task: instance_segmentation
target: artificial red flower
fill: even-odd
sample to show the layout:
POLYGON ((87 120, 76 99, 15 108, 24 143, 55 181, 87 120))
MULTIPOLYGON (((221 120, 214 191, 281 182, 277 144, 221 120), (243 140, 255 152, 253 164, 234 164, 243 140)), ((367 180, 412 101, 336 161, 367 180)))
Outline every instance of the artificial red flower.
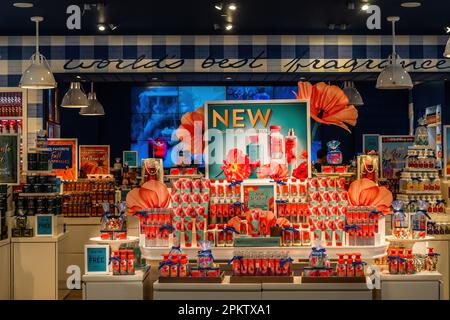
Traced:
POLYGON ((185 130, 189 133, 190 141, 190 150, 192 154, 202 154, 204 149, 205 145, 203 138, 204 126, 204 107, 201 107, 192 112, 188 112, 183 115, 181 119, 181 124, 176 131, 176 135, 181 142, 186 136, 185 130), (194 136, 195 123, 198 123, 198 125, 201 125, 201 132, 199 132, 198 136, 194 136))
POLYGON ((391 192, 385 187, 381 187, 371 180, 364 178, 363 179, 355 180, 350 186, 348 191, 348 195, 350 203, 355 206, 363 206, 376 207, 380 211, 388 215, 391 211, 391 205, 393 201, 393 196, 391 192))
POLYGON ((296 178, 302 180, 306 179, 308 176, 308 163, 305 161, 304 161, 295 169, 293 171, 292 176, 296 178))
POLYGON ((358 118, 358 112, 354 106, 349 104, 349 99, 339 87, 321 82, 314 85, 308 82, 299 82, 298 86, 299 90, 298 94, 296 94, 297 99, 310 99, 310 110, 311 116, 315 121, 323 124, 339 126, 350 132, 350 131, 347 125, 355 126, 358 118))
POLYGON ((260 167, 257 173, 257 177, 261 179, 265 179, 270 177, 272 179, 277 181, 288 177, 289 173, 288 168, 285 164, 281 164, 274 161, 272 161, 268 164, 264 165, 260 167))
POLYGON ((308 152, 307 150, 303 150, 300 155, 300 159, 303 160, 307 160, 308 158, 308 152))
POLYGON ((143 184, 141 188, 136 188, 127 193, 126 200, 126 204, 128 208, 130 214, 134 214, 145 209, 160 208, 167 208, 170 203, 170 197, 169 192, 165 184, 155 180, 151 180, 143 184))
POLYGON ((226 177, 227 181, 241 181, 247 179, 250 175, 252 170, 252 166, 250 164, 250 160, 248 156, 240 150, 236 148, 229 151, 222 167, 222 169, 226 177))

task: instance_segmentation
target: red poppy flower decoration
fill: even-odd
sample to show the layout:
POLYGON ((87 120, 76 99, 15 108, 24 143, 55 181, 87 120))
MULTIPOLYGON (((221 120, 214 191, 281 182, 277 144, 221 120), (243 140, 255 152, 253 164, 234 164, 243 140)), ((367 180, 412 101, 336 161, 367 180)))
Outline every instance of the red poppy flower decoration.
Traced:
POLYGON ((240 150, 236 148, 229 151, 222 167, 224 173, 226 178, 228 182, 235 181, 241 181, 246 179, 250 176, 252 169, 248 155, 247 155, 240 150))
POLYGON ((308 164, 305 160, 305 162, 303 162, 295 169, 293 171, 292 176, 296 178, 302 180, 306 179, 308 176, 308 164))

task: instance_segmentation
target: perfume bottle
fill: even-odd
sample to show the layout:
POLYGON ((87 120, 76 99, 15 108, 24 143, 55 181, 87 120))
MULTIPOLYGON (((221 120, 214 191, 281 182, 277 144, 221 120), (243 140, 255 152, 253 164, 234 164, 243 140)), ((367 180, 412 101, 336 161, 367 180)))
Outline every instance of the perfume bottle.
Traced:
POLYGON ((298 150, 298 140, 296 136, 295 135, 294 129, 290 128, 289 131, 288 136, 285 137, 285 146, 286 162, 288 165, 290 175, 291 173, 292 175, 292 170, 297 167, 297 163, 298 159, 297 160, 298 150))
POLYGON ((261 147, 259 143, 259 139, 258 135, 254 135, 249 137, 249 142, 246 148, 246 152, 250 160, 250 162, 255 168, 252 172, 250 176, 250 178, 255 178, 257 177, 256 172, 256 164, 260 161, 261 151, 261 147))
POLYGON ((282 162, 283 158, 283 136, 281 133, 281 126, 270 126, 270 156, 271 160, 274 160, 278 162, 282 162))

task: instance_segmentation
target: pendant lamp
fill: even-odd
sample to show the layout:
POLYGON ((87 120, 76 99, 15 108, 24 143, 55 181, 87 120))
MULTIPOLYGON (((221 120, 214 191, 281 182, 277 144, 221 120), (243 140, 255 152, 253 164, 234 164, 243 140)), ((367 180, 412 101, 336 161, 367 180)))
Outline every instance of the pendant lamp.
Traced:
POLYGON ((87 96, 88 103, 88 107, 86 108, 81 108, 79 114, 85 116, 101 116, 105 115, 104 109, 103 107, 98 100, 97 101, 96 95, 93 89, 93 84, 91 81, 91 92, 88 93, 88 98, 87 96))
POLYGON ((36 49, 35 53, 31 56, 31 64, 25 71, 22 75, 19 85, 21 88, 30 89, 50 89, 56 87, 56 82, 45 57, 39 52, 39 22, 43 22, 43 17, 36 16, 31 18, 31 22, 32 21, 36 23, 36 49))
POLYGON ((450 37, 449 40, 447 42, 444 53, 444 57, 446 58, 450 58, 450 37))
POLYGON ((403 67, 400 63, 400 58, 396 52, 395 25, 400 19, 399 17, 388 17, 387 20, 392 23, 393 37, 393 50, 392 54, 388 57, 389 63, 385 68, 380 74, 377 80, 376 88, 379 89, 392 90, 409 89, 413 89, 413 84, 411 78, 409 74, 403 67))
POLYGON ((88 106, 88 100, 85 94, 82 89, 81 84, 80 82, 71 82, 70 87, 71 88, 67 91, 62 100, 61 107, 70 108, 87 108, 88 106))
POLYGON ((364 104, 364 103, 361 95, 358 90, 357 90, 353 81, 345 81, 344 83, 343 90, 345 94, 349 100, 349 104, 354 106, 356 107, 365 105, 364 104))

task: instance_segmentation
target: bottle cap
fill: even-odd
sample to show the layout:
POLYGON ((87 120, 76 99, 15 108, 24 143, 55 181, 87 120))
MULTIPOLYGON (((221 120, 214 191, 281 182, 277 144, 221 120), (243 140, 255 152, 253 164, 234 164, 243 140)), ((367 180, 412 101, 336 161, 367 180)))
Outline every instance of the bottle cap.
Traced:
POLYGON ((295 133, 293 128, 290 128, 289 131, 288 135, 291 136, 295 136, 295 133))
POLYGON ((281 130, 281 126, 270 126, 270 130, 273 131, 280 131, 281 130))
POLYGON ((250 143, 257 143, 259 142, 259 138, 258 135, 252 135, 254 136, 250 136, 249 139, 250 143))

